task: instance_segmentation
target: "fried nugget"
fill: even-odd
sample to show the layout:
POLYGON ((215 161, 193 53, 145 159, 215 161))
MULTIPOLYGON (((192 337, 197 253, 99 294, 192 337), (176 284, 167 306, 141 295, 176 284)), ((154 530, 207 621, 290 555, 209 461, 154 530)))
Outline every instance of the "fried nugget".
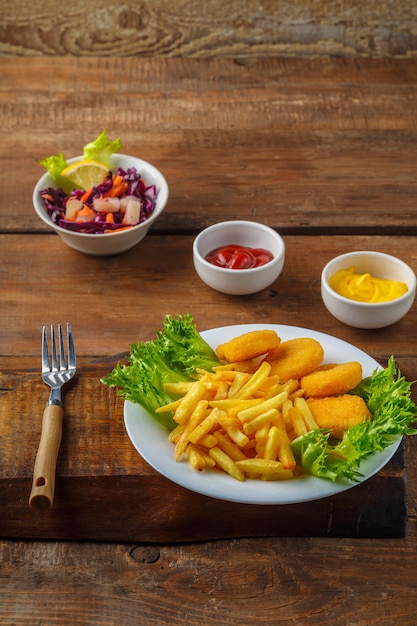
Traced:
POLYGON ((351 426, 364 422, 372 417, 364 401, 360 396, 346 394, 344 395, 321 398, 308 398, 306 401, 319 428, 330 430, 335 438, 341 438, 346 430, 351 426))
POLYGON ((274 330, 266 329, 262 330, 250 331, 234 338, 220 345, 216 348, 216 353, 219 359, 231 363, 239 361, 247 361, 263 355, 275 349, 279 346, 281 341, 278 335, 274 330))
POLYGON ((315 371, 301 378, 300 384, 304 391, 305 396, 310 397, 321 397, 342 395, 354 389, 362 381, 362 365, 355 361, 341 364, 334 364, 327 366, 320 367, 315 371))
POLYGON ((320 343, 316 340, 312 338, 295 338, 280 343, 280 345, 273 352, 268 354, 265 359, 271 366, 271 371, 270 375, 277 375, 280 383, 284 383, 292 379, 299 379, 315 370, 320 364, 324 356, 324 352, 320 343))

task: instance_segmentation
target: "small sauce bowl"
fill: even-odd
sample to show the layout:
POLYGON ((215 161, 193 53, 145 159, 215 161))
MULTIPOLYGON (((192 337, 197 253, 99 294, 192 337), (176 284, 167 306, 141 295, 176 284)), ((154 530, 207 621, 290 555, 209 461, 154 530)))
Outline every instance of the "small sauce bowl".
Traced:
POLYGON ((249 221, 233 220, 214 224, 201 231, 194 241, 193 246, 193 258, 195 269, 200 278, 210 287, 220 292, 232 295, 245 295, 258 292, 270 286, 278 277, 283 269, 285 257, 285 245, 281 236, 273 229, 260 223, 249 221), (272 253, 274 259, 263 265, 247 269, 230 269, 214 265, 206 260, 206 255, 213 250, 231 244, 235 244, 252 248, 262 248, 272 253))
POLYGON ((414 271, 405 263, 401 260, 388 254, 372 251, 357 251, 343 254, 329 261, 323 269, 321 277, 321 293, 323 301, 328 311, 338 320, 350 326, 365 329, 373 329, 382 328, 395 323, 404 317, 413 305, 416 289, 416 277, 414 271), (337 271, 347 269, 355 266, 357 273, 368 273, 375 277, 402 282, 407 285, 408 291, 398 298, 387 302, 374 303, 358 302, 343 296, 334 291, 328 282, 337 271))

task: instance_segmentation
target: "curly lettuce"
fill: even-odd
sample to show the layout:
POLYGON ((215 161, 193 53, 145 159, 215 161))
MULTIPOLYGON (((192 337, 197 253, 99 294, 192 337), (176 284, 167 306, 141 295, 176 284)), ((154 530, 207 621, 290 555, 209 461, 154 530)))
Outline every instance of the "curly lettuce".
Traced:
POLYGON ((108 386, 118 388, 118 394, 130 401, 141 405, 150 415, 171 431, 177 424, 173 421, 173 412, 156 413, 156 409, 173 401, 177 397, 167 394, 164 387, 164 383, 187 381, 195 381, 194 375, 197 368, 209 370, 220 364, 215 353, 198 332, 190 314, 175 318, 169 315, 165 316, 163 330, 156 332, 156 339, 146 342, 138 342, 130 346, 130 353, 125 364, 118 363, 111 373, 100 381, 108 386))
POLYGON ((83 160, 94 160, 104 164, 110 168, 110 162, 112 154, 113 154, 122 148, 122 143, 120 137, 111 142, 108 137, 104 129, 95 140, 85 145, 83 149, 83 160))
POLYGON ((382 451, 394 442, 394 437, 417 434, 417 429, 412 426, 417 417, 417 408, 410 396, 412 383, 406 381, 397 367, 393 356, 391 356, 385 369, 375 371, 371 376, 366 378, 351 393, 361 396, 364 400, 373 416, 371 420, 350 427, 344 434, 341 440, 334 442, 330 439, 330 433, 320 429, 315 429, 299 437, 292 442, 293 453, 305 472, 334 481, 343 480, 359 482, 362 476, 359 467, 361 461, 378 452, 382 451))

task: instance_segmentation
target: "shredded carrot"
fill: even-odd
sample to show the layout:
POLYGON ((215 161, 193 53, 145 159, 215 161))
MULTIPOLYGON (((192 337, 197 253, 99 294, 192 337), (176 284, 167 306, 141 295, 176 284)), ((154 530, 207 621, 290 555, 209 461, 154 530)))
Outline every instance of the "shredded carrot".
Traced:
POLYGON ((114 217, 113 213, 107 213, 105 219, 106 222, 109 223, 115 223, 114 217))
POLYGON ((113 178, 113 185, 115 186, 119 186, 123 181, 123 177, 120 175, 114 175, 113 178))
POLYGON ((89 188, 91 189, 85 191, 85 193, 81 196, 80 200, 83 204, 86 201, 92 192, 93 188, 89 188))
POLYGON ((112 186, 109 191, 104 194, 103 193, 103 197, 116 197, 121 195, 127 191, 128 187, 128 182, 123 182, 123 176, 119 175, 113 175, 112 180, 112 186))

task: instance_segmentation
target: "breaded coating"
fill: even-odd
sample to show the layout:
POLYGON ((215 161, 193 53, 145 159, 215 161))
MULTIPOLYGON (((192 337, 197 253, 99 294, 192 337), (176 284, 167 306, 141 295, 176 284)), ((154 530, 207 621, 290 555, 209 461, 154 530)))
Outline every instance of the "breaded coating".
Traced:
POLYGON ((265 359, 271 366, 271 371, 270 375, 278 375, 280 383, 284 383, 292 379, 299 379, 313 371, 319 366, 324 356, 324 352, 320 343, 316 340, 312 338, 295 338, 280 343, 279 347, 265 357, 265 359))
POLYGON ((360 396, 346 394, 345 395, 320 398, 308 398, 307 403, 316 422, 320 428, 332 431, 332 435, 337 438, 341 438, 346 430, 351 426, 364 422, 372 417, 364 401, 360 396))
POLYGON ((249 331, 217 346, 216 353, 219 359, 231 363, 239 361, 247 361, 263 355, 277 348, 281 342, 280 338, 274 330, 266 329, 262 330, 249 331))
POLYGON ((321 397, 342 395, 354 389, 362 381, 362 365, 355 361, 341 364, 332 365, 328 367, 325 366, 301 378, 300 384, 304 391, 305 396, 310 397, 321 397))

